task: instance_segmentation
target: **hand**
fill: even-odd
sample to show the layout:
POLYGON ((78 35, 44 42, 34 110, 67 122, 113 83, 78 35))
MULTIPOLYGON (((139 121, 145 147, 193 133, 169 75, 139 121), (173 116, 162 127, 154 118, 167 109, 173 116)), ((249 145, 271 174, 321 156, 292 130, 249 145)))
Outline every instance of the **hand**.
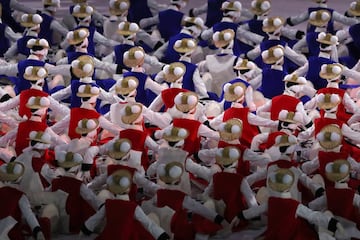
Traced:
POLYGON ((86 184, 90 183, 92 179, 90 175, 90 171, 81 171, 79 172, 77 177, 81 179, 82 179, 82 181, 86 184))
POLYGON ((231 228, 237 227, 239 225, 240 221, 240 220, 236 215, 231 222, 230 224, 231 228))
POLYGON ((341 223, 338 222, 336 225, 337 230, 335 232, 335 238, 338 239, 349 239, 350 237, 348 233, 346 232, 341 223))
POLYGON ((36 236, 36 240, 45 240, 45 238, 44 234, 40 231, 41 232, 38 232, 36 236))

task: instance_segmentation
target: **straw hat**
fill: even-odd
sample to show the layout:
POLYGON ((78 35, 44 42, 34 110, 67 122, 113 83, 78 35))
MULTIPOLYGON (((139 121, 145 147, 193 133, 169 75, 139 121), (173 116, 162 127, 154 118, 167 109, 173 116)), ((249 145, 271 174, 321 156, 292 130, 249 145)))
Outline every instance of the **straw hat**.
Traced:
POLYGON ((291 73, 293 74, 289 74, 284 77, 283 81, 286 82, 291 82, 293 83, 300 84, 302 85, 307 83, 307 81, 304 77, 300 77, 295 73, 291 73))
POLYGON ((253 62, 247 59, 239 58, 236 63, 234 67, 232 67, 236 70, 251 70, 255 68, 256 66, 257 65, 253 62))
POLYGON ((332 109, 336 107, 340 104, 341 100, 340 96, 337 94, 323 93, 321 93, 316 96, 317 105, 320 109, 329 110, 327 109, 332 109))
POLYGON ((47 40, 45 39, 38 39, 40 38, 36 39, 32 38, 27 41, 27 48, 32 49, 32 48, 38 46, 36 47, 49 48, 49 44, 47 40))
POLYGON ((132 142, 129 139, 125 138, 121 138, 114 141, 109 147, 108 154, 111 158, 118 159, 120 159, 130 152, 132 146, 132 142))
POLYGON ((67 34, 66 38, 69 44, 72 45, 76 45, 84 41, 89 35, 89 30, 86 28, 80 28, 73 31, 69 31, 67 34))
POLYGON ((23 175, 25 170, 25 165, 24 167, 23 163, 17 162, 8 162, 10 163, 6 163, 0 166, 0 181, 4 181, 6 182, 8 181, 13 182, 17 180, 23 175))
POLYGON ((324 64, 322 65, 320 70, 319 75, 321 78, 330 80, 332 79, 336 79, 340 77, 343 71, 343 67, 341 64, 335 63, 333 64, 324 64))
POLYGON ((122 108, 120 113, 122 122, 123 122, 126 124, 131 124, 135 122, 141 115, 142 113, 142 104, 138 103, 127 103, 125 107, 122 108))
POLYGON ((136 46, 131 48, 123 54, 123 61, 126 66, 132 68, 132 67, 136 67, 143 64, 145 57, 145 52, 143 48, 139 46, 136 46))
POLYGON ((282 134, 284 135, 280 135, 276 136, 275 141, 275 146, 280 147, 284 146, 288 146, 295 145, 297 143, 297 139, 294 135, 282 134))
POLYGON ((321 32, 318 35, 318 36, 316 40, 318 42, 330 45, 336 45, 340 42, 338 42, 338 37, 329 33, 321 32))
POLYGON ((34 27, 35 26, 40 25, 42 23, 43 19, 39 14, 26 14, 26 13, 21 16, 20 23, 23 27, 30 28, 34 27))
POLYGON ((29 139, 30 141, 34 141, 46 144, 50 144, 51 142, 51 137, 48 133, 41 131, 31 131, 29 135, 29 139))
POLYGON ((359 17, 360 15, 360 1, 356 1, 355 3, 355 1, 351 3, 349 8, 348 11, 352 16, 359 17))
POLYGON ((179 182, 184 172, 184 165, 186 157, 188 154, 187 152, 181 149, 169 148, 160 148, 158 158, 158 163, 159 163, 156 171, 158 176, 160 180, 167 184, 175 184, 179 182))
POLYGON ((280 45, 277 45, 272 47, 267 50, 263 51, 261 55, 264 62, 264 63, 269 64, 273 64, 277 62, 279 60, 284 57, 284 47, 280 45))
POLYGON ((295 178, 295 174, 288 168, 278 168, 278 169, 268 174, 267 183, 270 188, 275 191, 280 192, 285 192, 289 190, 292 186, 294 184, 295 178))
POLYGON ((83 161, 83 158, 81 154, 77 153, 62 151, 56 151, 55 154, 55 160, 57 161, 57 165, 60 167, 67 169, 80 165, 83 161))
POLYGON ((130 190, 133 180, 133 176, 131 172, 129 170, 125 169, 119 169, 112 173, 107 179, 107 187, 112 193, 117 194, 121 194, 119 195, 126 193, 130 190))
POLYGON ((296 113, 291 111, 285 110, 284 109, 279 112, 278 120, 285 122, 294 123, 300 123, 302 121, 302 117, 301 113, 297 112, 296 113))
POLYGON ((81 55, 76 59, 71 62, 72 72, 76 77, 80 78, 89 77, 93 75, 94 71, 94 61, 92 57, 88 55, 81 55))
POLYGON ((43 0, 43 3, 44 7, 52 7, 59 8, 60 6, 60 0, 43 0))
POLYGON ((99 127, 99 120, 97 119, 90 119, 84 118, 79 121, 77 126, 75 130, 77 134, 86 134, 95 130, 99 127))
POLYGON ((187 113, 192 110, 197 106, 198 102, 198 96, 195 92, 189 91, 185 92, 181 92, 176 95, 174 99, 174 104, 175 102, 176 109, 184 113, 187 113))
POLYGON ((92 15, 94 10, 93 7, 92 7, 85 3, 82 3, 75 5, 73 9, 72 15, 75 17, 80 18, 85 18, 92 15))
POLYGON ((313 11, 312 11, 309 16, 309 20, 308 20, 310 24, 315 26, 320 27, 327 25, 331 18, 331 13, 328 11, 324 9, 321 10, 313 11))
POLYGON ((88 1, 86 0, 72 0, 72 2, 76 4, 81 3, 85 3, 88 1))
POLYGON ((347 179, 349 176, 351 168, 350 163, 345 159, 337 159, 332 162, 327 163, 325 167, 325 174, 328 180, 329 180, 333 182, 339 182, 347 179))
POLYGON ((284 25, 285 21, 286 20, 282 17, 276 16, 278 17, 274 17, 266 18, 263 20, 263 24, 262 29, 264 32, 274 32, 284 25))
POLYGON ((169 142, 178 142, 187 138, 189 134, 188 130, 184 128, 174 127, 173 127, 166 130, 163 135, 163 139, 164 139, 169 142))
POLYGON ((236 118, 231 118, 225 122, 221 123, 218 130, 220 135, 220 138, 225 141, 232 141, 238 139, 240 139, 242 132, 243 124, 241 120, 236 118))
POLYGON ((92 84, 83 84, 79 86, 78 91, 76 94, 76 96, 83 98, 90 97, 98 96, 100 92, 99 88, 96 86, 92 84))
POLYGON ((126 12, 129 9, 130 5, 130 1, 128 0, 110 0, 109 3, 109 11, 111 15, 114 15, 119 16, 126 12))
POLYGON ((232 102, 236 101, 244 96, 245 90, 246 92, 246 87, 244 83, 240 82, 236 82, 234 83, 226 83, 224 86, 224 97, 226 101, 232 102))
POLYGON ((324 148, 325 149, 333 149, 339 146, 342 142, 342 132, 340 128, 337 124, 328 124, 322 128, 316 136, 316 138, 319 142, 320 146, 324 148))
POLYGON ((241 153, 240 149, 234 146, 228 146, 226 147, 217 149, 215 158, 218 165, 219 164, 221 166, 226 168, 226 167, 230 166, 234 163, 238 161, 241 155, 241 153))
POLYGON ((118 28, 117 32, 121 35, 130 36, 128 35, 136 34, 140 29, 137 23, 125 21, 118 23, 118 28))
POLYGON ((34 109, 47 108, 50 106, 50 101, 47 97, 35 96, 31 96, 28 100, 27 104, 26 102, 26 107, 30 109, 34 109))
POLYGON ((195 26, 199 29, 202 30, 206 28, 206 27, 202 18, 198 17, 193 17, 185 16, 182 21, 182 25, 185 27, 195 26))
POLYGON ((173 63, 166 65, 165 65, 163 69, 164 77, 165 80, 170 83, 174 82, 180 78, 184 75, 186 71, 186 67, 183 63, 179 62, 173 62, 173 63))
POLYGON ((212 37, 214 44, 217 48, 222 48, 230 44, 230 42, 234 40, 235 33, 234 30, 230 29, 226 29, 219 32, 220 31, 217 31, 215 32, 212 37))
POLYGON ((192 51, 197 47, 197 43, 195 39, 193 38, 184 38, 176 41, 173 47, 176 52, 181 53, 187 53, 192 51))
POLYGON ((48 74, 47 69, 43 67, 37 66, 29 66, 25 68, 24 76, 23 74, 24 79, 31 81, 37 81, 37 80, 46 78, 48 74))
POLYGON ((120 78, 117 82, 115 88, 116 93, 122 95, 127 95, 132 92, 137 88, 139 84, 139 80, 134 76, 126 76, 128 77, 120 78))
POLYGON ((250 9, 254 14, 259 16, 264 14, 270 11, 271 7, 271 5, 270 1, 266 0, 253 0, 251 3, 251 9, 250 9))

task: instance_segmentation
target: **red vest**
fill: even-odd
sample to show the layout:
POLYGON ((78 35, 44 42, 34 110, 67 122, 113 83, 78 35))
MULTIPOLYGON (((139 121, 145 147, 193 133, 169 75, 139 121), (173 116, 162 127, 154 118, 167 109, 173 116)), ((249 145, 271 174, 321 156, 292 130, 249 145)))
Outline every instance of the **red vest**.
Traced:
POLYGON ((240 151, 240 157, 239 157, 237 169, 237 173, 243 175, 241 176, 246 176, 250 175, 250 162, 248 161, 244 161, 243 156, 244 153, 246 149, 248 149, 249 148, 241 144, 230 144, 226 142, 222 141, 219 141, 218 146, 218 148, 223 148, 228 146, 232 146, 237 147, 240 151))
POLYGON ((173 119, 173 125, 174 127, 178 127, 186 129, 189 133, 188 137, 184 140, 184 143, 183 150, 187 151, 190 155, 200 150, 200 142, 201 138, 198 135, 198 131, 201 124, 199 121, 190 119, 176 118, 177 119, 173 119))
MULTIPOLYGON (((345 106, 343 102, 343 98, 345 93, 345 90, 331 87, 327 87, 327 88, 318 89, 317 94, 323 93, 324 94, 336 94, 340 96, 341 101, 338 106, 338 108, 336 114, 337 119, 343 122, 347 122, 352 115, 351 113, 346 112, 346 110, 345 106)), ((321 116, 325 115, 324 114, 324 112, 322 109, 320 112, 321 116)))
POLYGON ((315 231, 307 221, 299 217, 296 217, 296 212, 299 202, 293 199, 286 199, 274 197, 270 197, 268 201, 268 220, 267 230, 265 234, 265 240, 287 240, 291 239, 302 240, 306 239, 307 240, 318 239, 317 234, 315 231))
POLYGON ((259 130, 257 126, 250 124, 248 120, 249 108, 237 108, 231 107, 224 112, 223 117, 223 122, 225 122, 228 120, 232 118, 237 118, 243 121, 243 130, 241 136, 239 140, 245 145, 250 148, 253 137, 259 134, 259 130))
POLYGON ((135 222, 134 214, 137 204, 131 201, 127 201, 116 199, 108 199, 105 201, 106 219, 106 224, 103 231, 101 233, 96 239, 101 240, 113 239, 115 235, 117 239, 125 239, 123 240, 132 239, 137 239, 133 237, 137 231, 134 227, 134 220, 135 222))
POLYGON ((94 214, 95 214, 95 210, 90 206, 88 202, 83 199, 80 194, 80 188, 83 182, 79 180, 72 177, 63 176, 58 178, 57 178, 52 181, 52 191, 55 191, 59 189, 69 194, 66 203, 66 213, 70 215, 69 229, 70 233, 79 233, 81 227, 88 218, 94 214))
POLYGON ((75 130, 78 125, 78 123, 81 119, 85 118, 92 119, 97 119, 101 116, 100 115, 96 110, 92 110, 83 108, 72 108, 70 114, 70 120, 69 124, 68 135, 70 138, 71 139, 79 138, 81 137, 75 130))
POLYGON ((280 95, 273 97, 271 101, 271 107, 270 116, 271 120, 278 120, 279 114, 281 111, 282 110, 286 110, 290 112, 296 112, 296 107, 300 101, 300 100, 292 96, 286 95, 280 95))
POLYGON ((188 90, 181 88, 169 88, 161 91, 161 97, 165 106, 165 112, 166 110, 166 109, 171 108, 175 105, 174 100, 177 94, 178 94, 181 92, 187 92, 188 90))
MULTIPOLYGON (((47 97, 48 95, 49 94, 45 92, 40 90, 34 89, 28 89, 22 91, 19 96, 20 100, 19 108, 18 112, 21 117, 25 116, 24 115, 28 117, 28 120, 31 116, 32 115, 30 110, 26 105, 30 97, 34 96, 35 97, 47 97)), ((43 120, 47 120, 45 118, 45 116, 43 120)), ((46 114, 45 115, 46 117, 46 114)))
POLYGON ((19 123, 16 138, 16 143, 15 150, 18 157, 21 153, 22 153, 23 149, 28 147, 29 145, 29 135, 31 131, 44 131, 48 127, 45 122, 39 122, 30 120, 26 120, 26 121, 19 123))

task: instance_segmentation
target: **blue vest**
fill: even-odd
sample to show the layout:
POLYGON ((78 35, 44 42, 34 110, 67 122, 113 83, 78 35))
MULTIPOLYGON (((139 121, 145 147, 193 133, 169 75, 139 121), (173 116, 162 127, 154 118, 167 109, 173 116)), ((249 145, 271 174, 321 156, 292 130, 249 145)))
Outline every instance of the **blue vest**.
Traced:
POLYGON ((186 70, 183 77, 183 83, 182 87, 185 89, 196 92, 195 91, 195 88, 193 80, 193 75, 196 69, 197 69, 197 65, 184 61, 179 61, 184 64, 186 68, 186 70))
MULTIPOLYGON (((233 84, 239 82, 243 83, 246 87, 246 88, 251 85, 246 81, 242 79, 238 78, 236 78, 228 82, 227 83, 233 84)), ((225 100, 224 103, 224 107, 223 105, 224 110, 225 110, 231 107, 232 102, 229 102, 225 100)), ((219 99, 219 101, 220 103, 223 99, 224 101, 224 86, 226 83, 225 83, 222 88, 223 90, 219 99)), ((247 104, 243 105, 246 106, 246 105, 247 104)))
POLYGON ((20 33, 21 33, 24 31, 24 27, 21 26, 12 16, 12 10, 10 7, 10 0, 0 0, 0 2, 2 5, 2 13, 1 18, 3 23, 10 27, 13 31, 20 33))
POLYGON ((147 2, 147 0, 130 0, 130 6, 129 8, 127 17, 129 22, 135 22, 139 24, 139 23, 141 19, 146 18, 152 17, 152 14, 147 2))
MULTIPOLYGON (((18 94, 22 91, 30 88, 31 86, 30 82, 23 77, 26 67, 31 66, 39 66, 43 67, 45 64, 45 62, 37 60, 29 59, 24 59, 26 60, 19 61, 17 67, 18 65, 18 81, 15 87, 15 92, 18 94)), ((45 81, 43 89, 45 92, 49 92, 48 91, 47 81, 45 81)))
MULTIPOLYGON (((332 33, 330 34, 335 34, 334 23, 332 15, 334 10, 329 8, 318 7, 314 7, 312 8, 308 8, 308 14, 310 15, 311 12, 321 10, 326 10, 330 12, 331 16, 330 20, 327 25, 327 32, 332 33)), ((316 27, 310 24, 309 25, 307 29, 307 32, 314 32, 316 27)))
POLYGON ((278 95, 282 95, 285 88, 285 84, 283 80, 283 79, 287 73, 288 72, 272 69, 264 69, 262 73, 262 82, 261 86, 259 90, 263 93, 264 97, 265 97, 270 99, 278 95))
POLYGON ((41 14, 41 15, 43 19, 42 23, 40 25, 40 31, 38 35, 39 35, 39 38, 45 38, 48 42, 51 47, 53 44, 53 31, 50 27, 51 24, 54 19, 53 17, 48 15, 44 13, 41 14))
POLYGON ((9 41, 6 37, 5 34, 5 30, 7 26, 5 24, 1 23, 0 24, 0 57, 3 57, 5 52, 7 51, 10 46, 10 42, 9 41))
POLYGON ((262 30, 263 24, 263 20, 256 19, 252 19, 247 22, 250 30, 252 32, 262 36, 267 37, 267 34, 262 30))
POLYGON ((182 12, 171 9, 167 9, 169 10, 160 11, 158 15, 159 19, 159 22, 157 26, 162 38, 166 41, 172 36, 175 35, 181 31, 182 27, 182 19, 184 15, 182 12))
MULTIPOLYGON (((74 30, 81 28, 87 28, 89 31, 88 42, 87 53, 93 56, 95 55, 95 47, 94 38, 94 34, 96 30, 96 29, 92 21, 89 27, 81 26, 76 27, 74 30)), ((66 49, 67 55, 70 51, 71 52, 75 51, 75 47, 74 46, 70 46, 66 49)))
MULTIPOLYGON (((83 55, 88 55, 93 57, 93 55, 87 53, 79 52, 68 52, 67 55, 68 60, 68 64, 70 64, 79 57, 83 55)), ((80 79, 71 72, 71 80, 78 80, 80 79)), ((93 75, 92 77, 96 76, 95 75, 95 69, 93 75)))
POLYGON ((239 24, 230 22, 219 22, 213 25, 213 32, 222 31, 227 29, 231 29, 235 32, 233 50, 233 54, 237 56, 244 53, 245 54, 246 53, 254 47, 244 43, 237 39, 237 29, 239 26, 239 24))
POLYGON ((206 16, 205 25, 210 28, 215 24, 221 21, 222 17, 223 17, 223 13, 221 9, 223 2, 227 1, 225 0, 208 0, 207 7, 207 11, 206 16))
POLYGON ((161 62, 169 64, 177 61, 180 59, 180 54, 174 50, 174 46, 176 41, 179 40, 186 38, 194 39, 193 38, 191 35, 183 33, 178 33, 177 35, 171 36, 168 42, 168 46, 163 57, 161 58, 161 62))
POLYGON ((18 54, 19 53, 25 55, 27 58, 30 54, 30 50, 27 46, 27 44, 28 40, 32 39, 36 39, 36 37, 32 36, 23 36, 22 38, 18 39, 16 43, 17 45, 18 54))
POLYGON ((155 97, 155 94, 152 94, 152 91, 148 89, 145 89, 145 83, 148 76, 147 74, 139 72, 132 72, 130 71, 123 74, 123 76, 124 78, 129 76, 133 76, 137 78, 139 82, 139 84, 136 90, 137 90, 137 93, 135 98, 136 102, 139 102, 148 107, 155 97))
POLYGON ((128 67, 124 64, 123 59, 123 54, 134 46, 129 44, 120 44, 114 47, 115 59, 115 63, 119 65, 124 69, 128 70, 129 71, 132 69, 128 67))
POLYGON ((327 80, 320 77, 319 75, 321 68, 322 65, 325 64, 331 64, 336 63, 332 60, 327 58, 319 57, 310 57, 308 60, 308 71, 305 77, 306 77, 306 79, 312 82, 314 86, 315 89, 318 90, 327 86, 327 80))
POLYGON ((318 56, 320 51, 320 43, 316 41, 317 38, 319 33, 317 32, 308 32, 306 35, 306 40, 309 51, 309 53, 308 57, 313 56, 318 56))

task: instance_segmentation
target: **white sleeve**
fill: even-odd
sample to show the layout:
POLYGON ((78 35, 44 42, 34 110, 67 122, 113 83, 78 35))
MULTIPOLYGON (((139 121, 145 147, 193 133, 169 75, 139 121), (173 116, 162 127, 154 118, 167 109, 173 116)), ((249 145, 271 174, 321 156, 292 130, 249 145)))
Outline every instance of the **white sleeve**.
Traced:
POLYGON ((220 137, 219 132, 213 130, 206 126, 207 125, 202 124, 199 126, 198 135, 212 139, 217 140, 219 140, 220 137))
POLYGON ((158 143, 157 143, 149 136, 147 136, 145 140, 145 144, 147 147, 155 152, 157 152, 159 148, 160 147, 158 143))
POLYGON ((201 39, 206 40, 206 41, 211 39, 213 34, 214 33, 212 28, 208 28, 210 29, 203 30, 203 32, 201 34, 201 39))
POLYGON ((204 3, 204 4, 198 7, 193 8, 193 11, 192 12, 195 17, 199 15, 207 13, 208 9, 208 3, 204 3))
POLYGON ((285 53, 284 53, 286 57, 290 59, 292 61, 299 66, 303 66, 307 61, 307 58, 303 55, 296 52, 288 46, 286 46, 285 49, 285 53))
POLYGON ((62 25, 56 20, 55 19, 51 22, 50 27, 50 29, 54 30, 59 33, 62 35, 60 36, 66 37, 68 32, 68 29, 66 28, 62 25))
POLYGON ((360 22, 359 21, 357 18, 352 17, 348 17, 336 11, 333 11, 332 16, 334 21, 336 21, 348 26, 354 25, 360 22))
POLYGON ((249 83, 253 88, 254 89, 256 90, 261 86, 262 82, 262 74, 260 74, 258 75, 249 81, 249 83))
POLYGON ((49 108, 57 115, 62 117, 70 114, 70 109, 66 106, 63 104, 61 104, 51 96, 48 96, 48 98, 50 101, 50 106, 49 108))
POLYGON ((347 124, 343 124, 341 128, 342 134, 346 137, 350 138, 353 141, 358 144, 359 142, 360 144, 360 132, 356 131, 355 131, 348 126, 347 124))
POLYGON ((261 52, 260 45, 255 46, 252 50, 251 50, 246 53, 246 55, 250 60, 254 60, 255 59, 259 56, 260 56, 261 52))
POLYGON ((148 27, 159 23, 159 19, 158 15, 155 15, 155 16, 147 18, 141 19, 139 23, 139 26, 143 29, 144 29, 148 27))
POLYGON ((200 73, 198 69, 195 69, 195 70, 192 77, 194 84, 196 94, 197 93, 198 93, 200 98, 204 98, 208 97, 207 90, 204 82, 200 75, 200 73))
POLYGON ((120 134, 118 133, 123 129, 116 125, 111 122, 104 117, 102 116, 100 116, 99 119, 100 126, 105 129, 112 133, 116 136, 120 134))
POLYGON ((87 188, 85 184, 82 184, 80 188, 80 194, 83 199, 90 204, 92 208, 96 211, 100 206, 101 202, 99 201, 97 197, 94 193, 94 192, 87 188))
POLYGON ((145 193, 151 196, 154 196, 158 190, 162 188, 161 186, 147 179, 143 176, 140 174, 136 172, 134 176, 134 181, 139 187, 143 188, 145 193))
POLYGON ((172 119, 170 115, 166 113, 162 113, 154 111, 148 108, 143 108, 143 113, 144 119, 145 119, 151 123, 161 128, 163 128, 167 126, 171 123, 172 119))
POLYGON ((14 141, 15 143, 17 132, 17 128, 15 128, 11 130, 4 135, 5 136, 0 137, 0 146, 3 147, 7 146, 9 143, 9 145, 13 145, 14 141))
POLYGON ((122 100, 119 97, 111 92, 108 92, 101 88, 100 89, 100 93, 98 98, 104 101, 106 101, 110 103, 111 104, 120 102, 122 100))
POLYGON ((162 228, 152 221, 144 212, 140 206, 135 207, 135 211, 134 215, 136 219, 137 220, 141 223, 146 230, 148 230, 151 235, 156 239, 162 234, 165 232, 162 228))
POLYGON ((84 157, 83 163, 88 164, 92 164, 96 155, 97 155, 99 151, 99 147, 97 146, 92 146, 88 148, 87 148, 85 152, 84 157))
POLYGON ((312 159, 314 160, 308 161, 302 164, 301 168, 304 173, 306 174, 310 174, 312 173, 319 168, 319 161, 317 157, 316 158, 312 159))
POLYGON ((328 228, 328 224, 331 218, 331 217, 318 211, 314 211, 310 209, 304 205, 303 204, 299 204, 296 213, 296 215, 307 220, 309 223, 326 228, 327 229, 328 228))
POLYGON ((303 37, 303 38, 299 40, 293 45, 292 49, 296 52, 302 52, 309 51, 304 49, 308 49, 306 38, 307 37, 303 37))
POLYGON ((36 218, 35 214, 32 212, 30 203, 28 199, 25 194, 23 194, 20 199, 19 202, 19 207, 24 218, 25 218, 26 222, 32 230, 36 227, 38 227, 40 226, 38 221, 36 218))
POLYGON ((359 194, 355 194, 354 197, 353 201, 353 205, 357 207, 358 209, 360 206, 360 195, 359 194))
POLYGON ((327 206, 327 200, 325 195, 322 196, 317 198, 308 203, 309 208, 315 211, 322 211, 326 210, 327 206))
POLYGON ((300 67, 296 70, 293 72, 299 76, 305 76, 308 71, 308 62, 307 62, 301 67, 300 67))
POLYGON ((0 74, 6 75, 9 76, 16 76, 18 71, 18 65, 16 64, 6 64, 8 65, 0 66, 0 74))
POLYGON ((213 174, 213 173, 209 167, 203 166, 199 164, 194 162, 192 159, 188 158, 187 160, 186 158, 186 162, 185 166, 186 170, 203 179, 207 180, 209 182, 211 181, 213 174))
POLYGON ((244 196, 247 203, 247 205, 250 209, 250 207, 258 206, 257 199, 256 201, 255 194, 250 187, 249 184, 245 178, 241 181, 240 189, 244 196))
POLYGON ((5 112, 6 112, 11 109, 13 109, 19 105, 20 101, 20 96, 18 95, 10 99, 5 102, 0 103, 0 111, 5 112))
POLYGON ((151 66, 161 69, 164 65, 164 63, 160 62, 157 57, 146 54, 144 59, 144 63, 146 63, 150 65, 151 66))
POLYGON ((248 149, 247 148, 243 154, 243 159, 249 161, 252 167, 259 167, 261 168, 266 167, 271 160, 271 158, 266 154, 261 154, 251 151, 253 150, 248 149))
POLYGON ((149 109, 155 112, 157 112, 161 110, 161 109, 164 105, 161 95, 161 94, 157 95, 156 97, 151 103, 148 108, 149 109))
POLYGON ((103 185, 105 185, 106 184, 107 174, 103 173, 103 174, 97 176, 93 179, 92 179, 90 183, 87 184, 87 186, 90 190, 95 191, 102 189, 103 185))
POLYGON ((120 43, 111 39, 109 39, 105 37, 101 34, 99 32, 95 31, 94 36, 94 41, 95 43, 103 45, 111 48, 115 47, 115 46, 120 44, 120 43))
POLYGON ((260 133, 255 136, 252 140, 251 144, 250 149, 254 151, 260 151, 259 147, 261 144, 266 142, 269 136, 269 133, 265 132, 264 133, 260 133))
POLYGON ((356 71, 352 69, 350 69, 344 66, 343 69, 343 75, 347 77, 347 78, 351 78, 358 82, 359 84, 360 82, 360 72, 356 71))
POLYGON ((249 175, 245 178, 249 185, 251 186, 256 182, 260 180, 265 179, 267 176, 267 170, 265 169, 259 169, 259 170, 249 175))
POLYGON ((248 113, 248 121, 253 125, 261 126, 264 127, 273 128, 277 128, 278 124, 278 121, 274 121, 270 119, 264 118, 256 115, 252 113, 248 113))
POLYGON ((356 113, 354 112, 359 111, 358 104, 357 106, 353 99, 349 96, 349 94, 345 92, 344 96, 343 97, 343 102, 345 106, 346 110, 352 113, 356 113))
POLYGON ((52 130, 57 134, 62 134, 67 132, 68 130, 70 118, 70 115, 69 115, 65 117, 56 123, 52 126, 51 127, 52 130))
POLYGON ((292 26, 297 25, 307 20, 309 17, 308 11, 306 11, 296 16, 290 17, 290 21, 292 26))
POLYGON ((51 145, 54 146, 65 144, 67 144, 67 140, 66 140, 62 137, 57 134, 49 127, 47 127, 45 131, 49 134, 51 138, 51 143, 52 141, 51 145))
POLYGON ((146 89, 150 89, 152 91, 156 94, 158 95, 161 94, 161 91, 167 88, 162 85, 161 85, 153 80, 149 77, 146 78, 148 79, 146 79, 144 88, 146 89))
POLYGON ((99 69, 103 70, 109 74, 111 76, 116 73, 117 65, 117 64, 107 62, 103 61, 101 61, 97 58, 93 57, 95 69, 99 69))
POLYGON ((13 43, 4 54, 4 57, 7 61, 10 60, 15 57, 18 53, 17 43, 13 43))
POLYGON ((268 209, 268 204, 267 202, 257 206, 251 207, 242 211, 244 217, 248 220, 259 216, 266 212, 268 209))
POLYGON ((185 197, 182 204, 183 208, 187 209, 204 217, 212 221, 214 221, 216 216, 218 215, 216 212, 211 210, 203 205, 199 202, 196 201, 189 196, 185 196, 185 197))
POLYGON ((60 65, 54 66, 50 64, 46 64, 45 66, 48 71, 48 74, 53 76, 56 75, 61 75, 65 77, 71 77, 71 65, 69 64, 60 65))
POLYGON ((98 209, 96 213, 87 219, 85 223, 86 228, 92 232, 94 232, 95 228, 99 225, 99 223, 103 221, 105 217, 106 213, 104 204, 100 209, 98 209))
POLYGON ((10 27, 6 27, 5 30, 5 34, 6 38, 7 38, 12 42, 16 42, 20 37, 21 39, 21 34, 15 33, 10 27))

